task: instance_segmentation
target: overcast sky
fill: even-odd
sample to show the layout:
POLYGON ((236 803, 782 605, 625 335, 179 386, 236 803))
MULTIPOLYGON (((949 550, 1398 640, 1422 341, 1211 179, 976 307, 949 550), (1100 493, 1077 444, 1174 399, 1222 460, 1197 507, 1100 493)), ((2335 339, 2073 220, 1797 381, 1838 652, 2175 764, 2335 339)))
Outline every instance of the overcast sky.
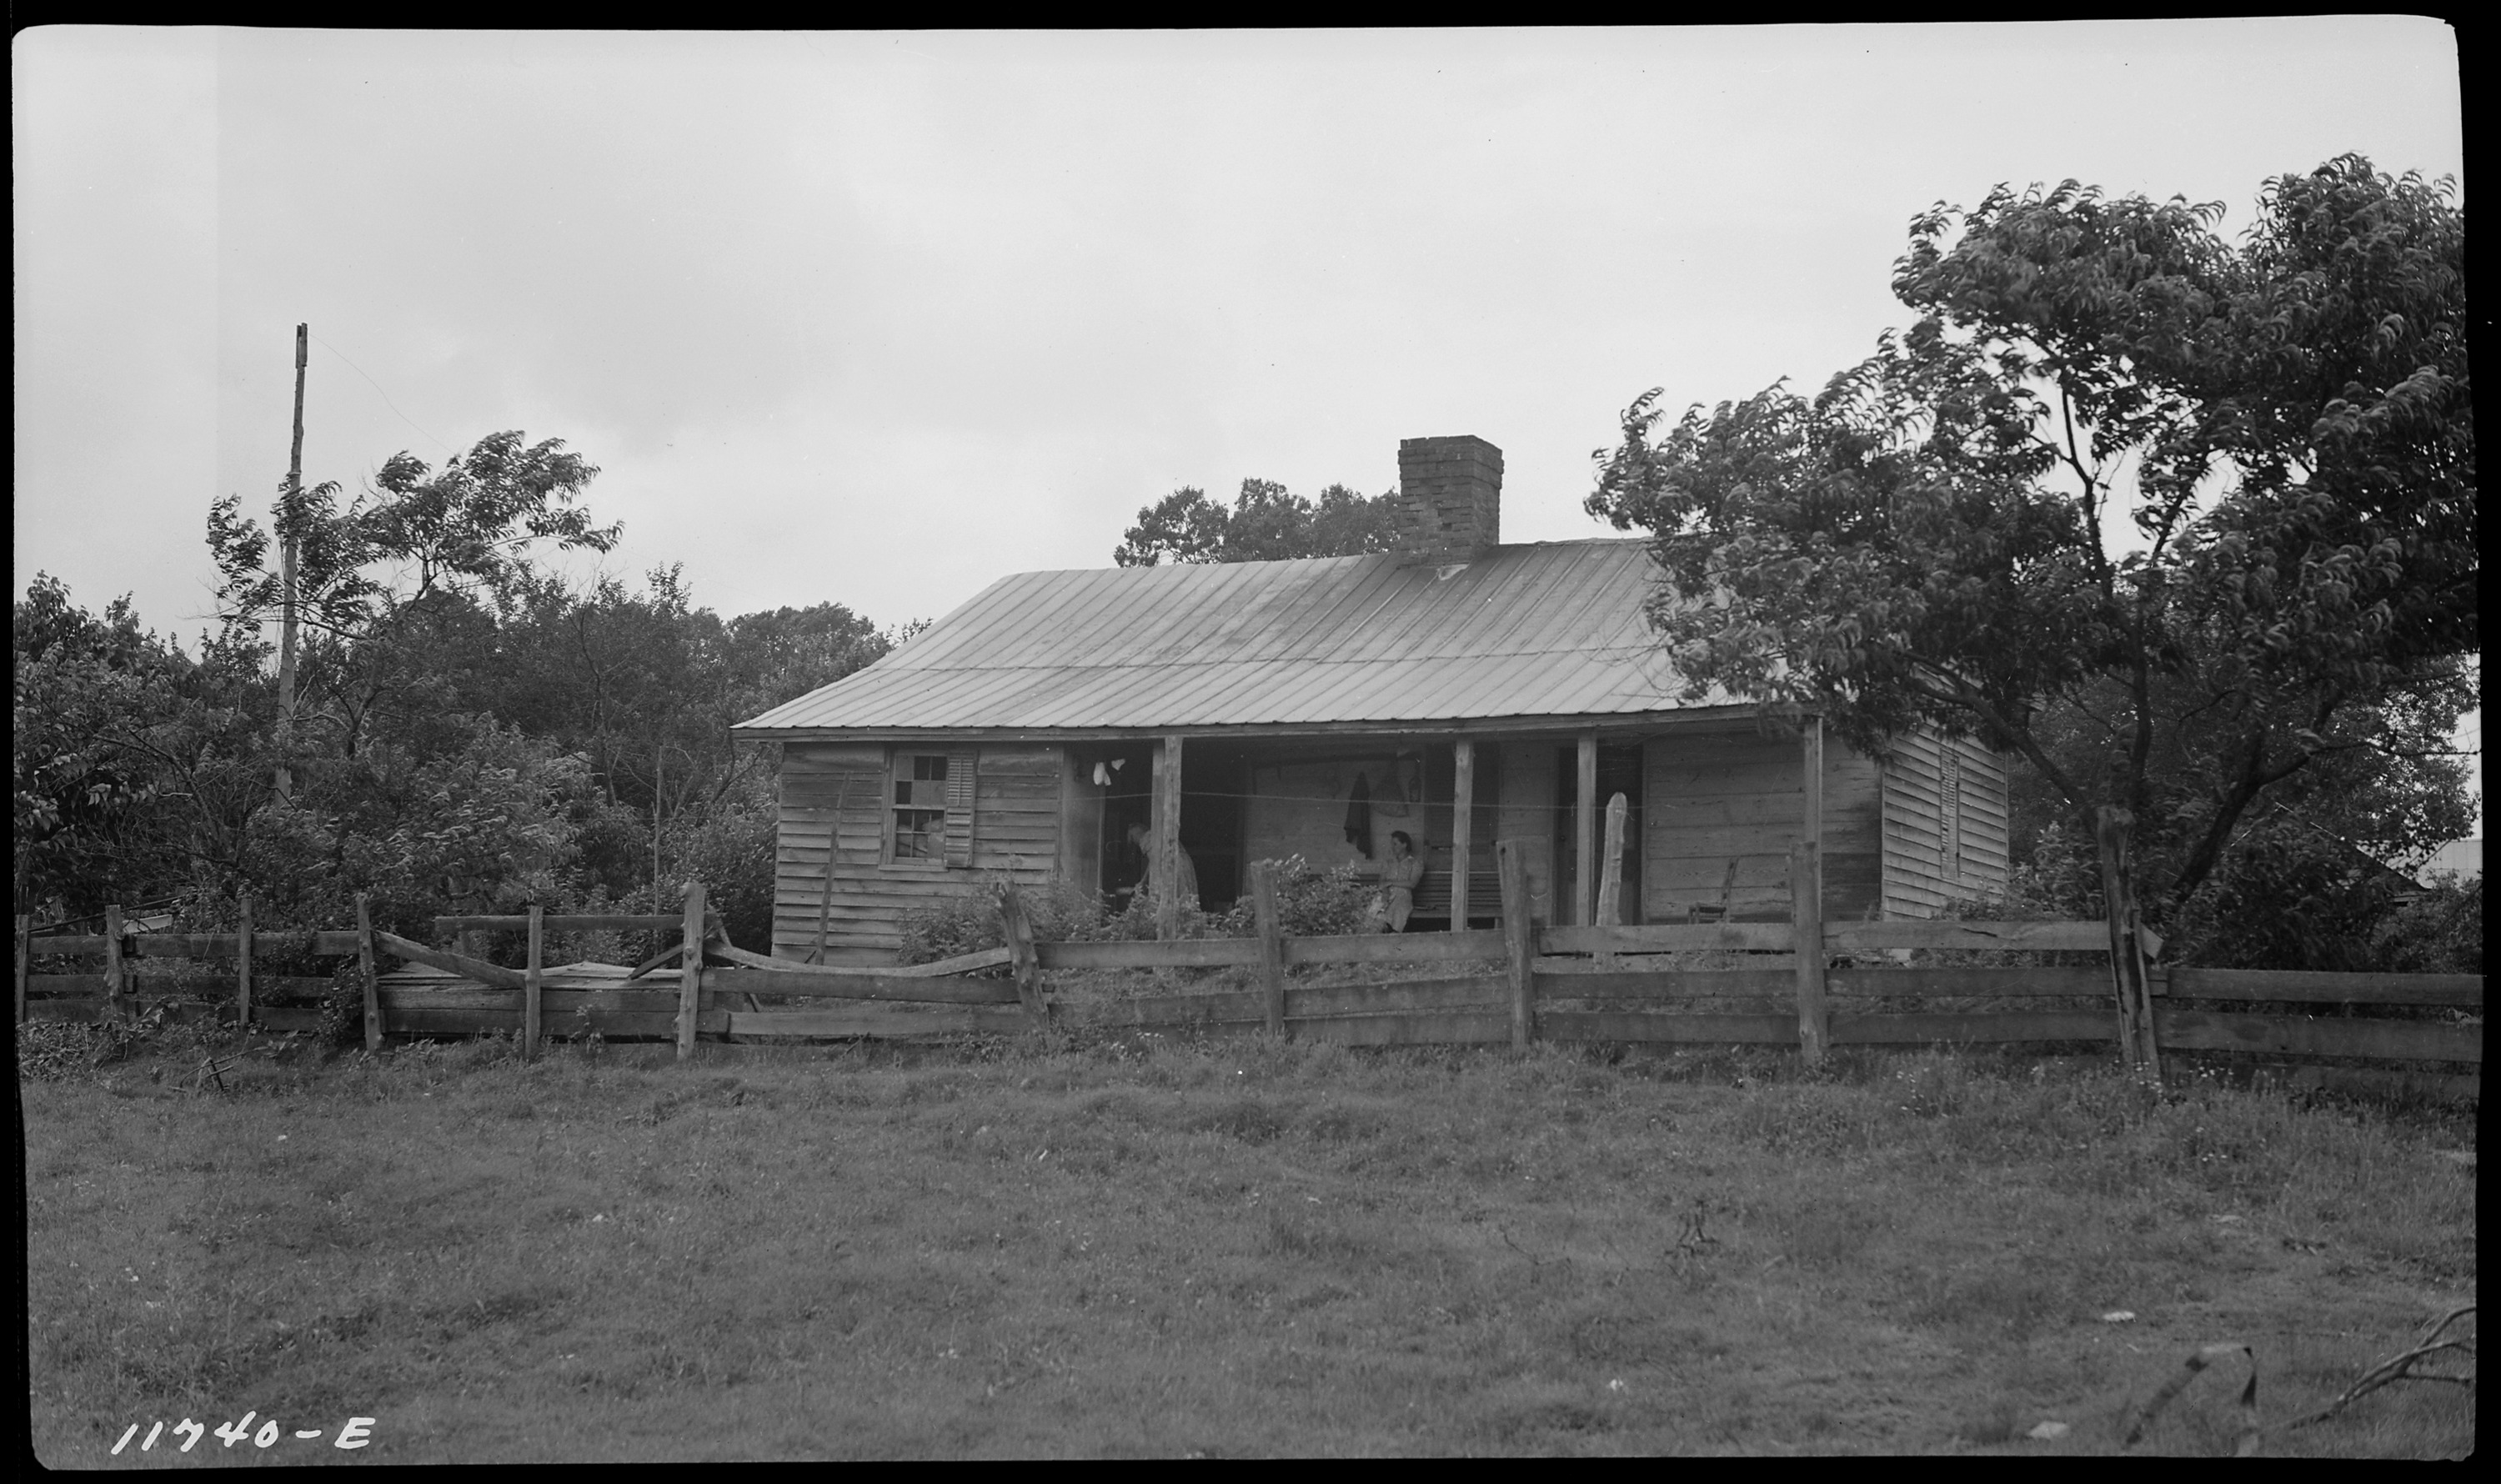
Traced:
POLYGON ((15 42, 16 588, 50 570, 90 608, 129 591, 148 624, 194 637, 212 610, 204 513, 228 491, 261 515, 286 468, 293 325, 312 325, 304 476, 353 489, 397 450, 434 461, 500 428, 563 439, 602 468, 587 504, 626 526, 614 572, 683 562, 696 600, 724 614, 836 599, 883 624, 939 615, 1010 571, 1104 565, 1138 508, 1185 484, 1228 499, 1244 477, 1388 489, 1400 437, 1473 432, 1506 451, 1506 539, 1598 534, 1579 507, 1620 407, 1654 385, 1673 406, 1823 381, 1907 317, 1885 287, 1914 212, 2036 180, 2226 202, 2237 234, 2262 179, 2358 150, 2384 169, 2463 176, 2456 50, 2439 21, 2385 17, 2000 25, 1317 33, 497 34, 55 28, 15 42))

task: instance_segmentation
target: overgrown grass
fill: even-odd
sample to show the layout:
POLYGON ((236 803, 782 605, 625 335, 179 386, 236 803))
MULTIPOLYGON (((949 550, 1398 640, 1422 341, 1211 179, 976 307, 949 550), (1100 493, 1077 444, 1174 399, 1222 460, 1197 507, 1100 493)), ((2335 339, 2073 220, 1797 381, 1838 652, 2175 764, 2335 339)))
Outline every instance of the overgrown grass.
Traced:
MULTIPOLYGON (((1778 1057, 1396 1052, 1136 1037, 931 1048, 706 1049, 683 1067, 660 1047, 568 1049, 527 1066, 495 1042, 240 1063, 225 1095, 185 1090, 199 1048, 25 1085, 33 1437, 49 1465, 243 1462, 254 1444, 108 1453, 129 1424, 276 1416, 288 1431, 377 1418, 361 1455, 284 1439, 271 1462, 848 1457, 1744 1452, 2118 1452, 2126 1412, 2209 1340, 2254 1344, 2269 1420, 2317 1406, 2476 1285, 2472 1122, 2288 1101, 2202 1084, 2161 1096, 2102 1066, 1869 1054, 1810 1079, 1778 1057)), ((2473 1446, 2472 1396, 2420 1384, 2373 1395, 2333 1425, 2266 1436, 2270 1453, 2454 1456, 2473 1446)), ((2205 1377, 2160 1417, 2143 1452, 2229 1452, 2239 1376, 2205 1377)))

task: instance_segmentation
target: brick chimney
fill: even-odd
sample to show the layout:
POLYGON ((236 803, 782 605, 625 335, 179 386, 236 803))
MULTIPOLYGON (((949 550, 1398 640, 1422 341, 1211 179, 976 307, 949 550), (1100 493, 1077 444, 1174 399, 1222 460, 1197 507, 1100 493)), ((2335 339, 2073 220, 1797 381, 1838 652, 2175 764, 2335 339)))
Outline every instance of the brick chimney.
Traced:
POLYGON ((1480 437, 1463 435, 1401 440, 1399 447, 1400 495, 1398 514, 1398 547, 1404 551, 1445 559, 1463 560, 1499 542, 1502 451, 1480 437))

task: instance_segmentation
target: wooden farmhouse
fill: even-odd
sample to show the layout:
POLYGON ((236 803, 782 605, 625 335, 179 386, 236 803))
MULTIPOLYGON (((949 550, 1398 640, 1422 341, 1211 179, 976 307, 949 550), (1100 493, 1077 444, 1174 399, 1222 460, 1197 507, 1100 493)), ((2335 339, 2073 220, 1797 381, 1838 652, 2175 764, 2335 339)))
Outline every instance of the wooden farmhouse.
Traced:
POLYGON ((1384 555, 1250 563, 1034 572, 1005 577, 874 665, 736 726, 734 736, 781 743, 775 955, 835 962, 889 960, 911 908, 1005 880, 1106 891, 1136 858, 1128 826, 1186 851, 1209 908, 1244 894, 1250 861, 1291 857, 1376 873, 1402 830, 1426 866, 1408 931, 1495 924, 1495 841, 1519 841, 1539 920, 1566 924, 1592 920, 1606 801, 1621 792, 1630 808, 1620 865, 1622 921, 1787 920, 1791 845, 1820 841, 1825 922, 1920 915, 2004 886, 2008 864, 2005 767, 1979 744, 1906 735, 1880 759, 1768 728, 1740 704, 1684 706, 1641 611, 1660 573, 1638 538, 1500 544, 1501 451, 1475 436, 1401 442, 1401 550, 1384 555))

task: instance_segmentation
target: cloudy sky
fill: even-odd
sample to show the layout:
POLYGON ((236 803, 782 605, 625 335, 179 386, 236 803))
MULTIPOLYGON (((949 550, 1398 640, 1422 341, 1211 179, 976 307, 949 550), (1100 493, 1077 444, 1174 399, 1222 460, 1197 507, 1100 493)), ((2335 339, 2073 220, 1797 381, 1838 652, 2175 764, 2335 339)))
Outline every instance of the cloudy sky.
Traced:
POLYGON ((1584 31, 1051 34, 500 34, 54 28, 18 34, 13 54, 17 295, 15 585, 50 570, 90 607, 129 591, 146 623, 193 636, 212 610, 204 512, 228 491, 261 512, 286 470, 293 325, 312 325, 305 477, 355 487, 400 449, 432 461, 499 428, 563 438, 603 469, 587 503, 627 527, 611 571, 683 562, 697 601, 726 614, 836 599, 883 624, 940 614, 1008 571, 1103 565, 1139 507, 1186 483, 1228 498, 1244 477, 1389 489, 1400 437, 1474 432, 1505 449, 1507 539, 1582 536, 1589 458, 1633 396, 1662 384, 1672 405, 1747 394, 1783 376, 1815 386, 1905 318, 1885 287, 1913 213, 2006 183, 2063 180, 2228 204, 2237 232, 2261 179, 2358 150, 2384 169, 2462 175, 2457 56, 2448 28, 2423 17, 1584 31))

